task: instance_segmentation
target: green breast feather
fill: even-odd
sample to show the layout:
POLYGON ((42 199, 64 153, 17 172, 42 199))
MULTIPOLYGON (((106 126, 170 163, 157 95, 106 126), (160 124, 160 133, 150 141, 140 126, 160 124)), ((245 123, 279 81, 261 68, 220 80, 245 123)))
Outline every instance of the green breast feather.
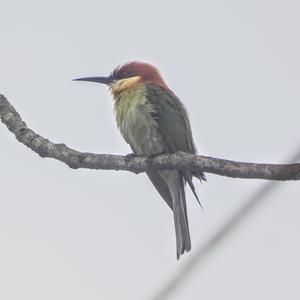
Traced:
POLYGON ((115 99, 114 107, 117 125, 126 141, 130 143, 128 136, 130 136, 130 132, 137 126, 139 127, 141 122, 148 126, 156 126, 167 147, 166 152, 171 152, 182 151, 192 153, 196 152, 192 137, 189 120, 185 108, 178 98, 170 91, 167 91, 157 86, 149 84, 133 89, 127 90, 118 95, 115 99))
POLYGON ((152 116, 156 111, 154 104, 147 101, 146 92, 146 86, 139 86, 136 88, 124 91, 114 98, 114 109, 117 126, 120 130, 123 123, 131 123, 139 116, 137 115, 143 114, 145 118, 149 119, 149 125, 153 125, 158 126, 152 116))

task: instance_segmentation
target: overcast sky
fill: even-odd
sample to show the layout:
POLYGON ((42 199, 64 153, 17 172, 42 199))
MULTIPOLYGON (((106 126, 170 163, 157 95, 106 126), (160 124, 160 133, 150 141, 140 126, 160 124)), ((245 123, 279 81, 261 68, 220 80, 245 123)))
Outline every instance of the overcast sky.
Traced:
MULTIPOLYGON (((300 38, 300 2, 296 0, 216 1, 89 1, 8 1, 2 0, 0 7, 0 90, 16 108, 30 128, 54 142, 63 143, 82 152, 126 154, 131 152, 117 130, 113 114, 111 97, 105 86, 87 83, 72 82, 72 78, 108 74, 116 65, 133 60, 150 62, 158 67, 169 86, 185 104, 190 114, 194 139, 201 154, 240 161, 278 163, 285 161, 300 148, 299 124, 300 98, 300 38)), ((172 214, 144 174, 136 175, 127 172, 72 170, 58 161, 41 158, 16 140, 6 127, 0 124, 0 299, 11 300, 148 299, 173 276, 179 272, 192 255, 188 253, 178 262, 176 258, 175 236, 172 214)), ((191 274, 171 298, 176 299, 299 299, 300 205, 299 201, 300 187, 298 182, 281 183, 257 211, 247 218, 239 228, 191 274)), ((205 211, 200 209, 191 193, 187 192, 193 254, 265 181, 233 179, 207 174, 208 183, 195 185, 205 211)))

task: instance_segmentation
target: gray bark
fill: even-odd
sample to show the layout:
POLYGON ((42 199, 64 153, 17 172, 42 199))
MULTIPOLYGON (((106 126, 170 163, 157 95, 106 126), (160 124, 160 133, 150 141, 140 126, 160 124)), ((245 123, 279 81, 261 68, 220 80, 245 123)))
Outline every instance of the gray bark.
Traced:
POLYGON ((210 157, 179 152, 171 154, 160 155, 150 159, 146 157, 129 157, 117 155, 85 153, 77 151, 68 147, 64 144, 56 144, 39 135, 27 127, 25 123, 21 118, 19 114, 3 95, 0 94, 0 116, 1 120, 16 137, 18 141, 24 144, 42 157, 53 158, 65 163, 70 167, 75 169, 80 168, 111 170, 124 170, 136 173, 140 173, 149 170, 176 169, 195 171, 195 170, 236 178, 251 178, 273 180, 300 180, 300 163, 290 164, 262 164, 239 162, 210 157))

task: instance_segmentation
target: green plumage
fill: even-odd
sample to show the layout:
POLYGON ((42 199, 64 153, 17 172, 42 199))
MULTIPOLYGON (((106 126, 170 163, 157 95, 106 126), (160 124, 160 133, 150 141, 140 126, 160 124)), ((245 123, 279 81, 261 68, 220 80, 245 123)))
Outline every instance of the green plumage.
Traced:
MULTIPOLYGON (((190 125, 186 111, 180 100, 169 90, 164 89, 159 86, 151 84, 138 85, 134 88, 126 90, 118 94, 114 98, 114 105, 117 123, 122 135, 135 154, 150 156, 165 153, 172 153, 178 151, 182 151, 190 153, 196 153, 191 131, 190 125)), ((147 174, 154 185, 169 207, 173 210, 175 226, 177 246, 177 258, 185 251, 190 251, 191 245, 187 215, 184 183, 187 181, 198 200, 192 181, 192 175, 205 179, 202 173, 196 174, 175 170, 167 170, 165 171, 148 171, 147 174)))
MULTIPOLYGON (((162 78, 157 68, 147 63, 133 61, 115 68, 111 74, 105 77, 102 76, 79 78, 75 80, 102 83, 108 85, 114 97, 114 106, 117 125, 122 135, 133 151, 137 155, 151 156, 179 151, 195 154, 196 150, 194 144, 189 120, 185 109, 182 103, 168 87, 162 78)), ((205 180, 203 172, 192 173, 188 171, 178 170, 162 170, 160 171, 147 171, 148 176, 159 193, 173 212, 175 227, 177 251, 177 258, 186 251, 191 250, 191 244, 187 213, 185 193, 185 182, 189 185, 200 205, 192 180, 193 176, 205 180)))

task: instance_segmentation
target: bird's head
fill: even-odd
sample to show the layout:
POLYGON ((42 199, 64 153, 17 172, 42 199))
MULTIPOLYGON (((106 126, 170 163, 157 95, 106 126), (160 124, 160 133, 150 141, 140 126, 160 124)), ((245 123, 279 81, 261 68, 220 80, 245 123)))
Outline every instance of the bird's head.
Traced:
POLYGON ((130 62, 123 65, 119 66, 112 71, 109 76, 103 77, 88 77, 76 79, 74 80, 79 81, 86 81, 102 83, 108 85, 113 95, 119 94, 129 89, 132 89, 140 85, 147 84, 152 84, 157 85, 165 89, 169 89, 162 78, 157 68, 147 63, 141 62, 130 62))

